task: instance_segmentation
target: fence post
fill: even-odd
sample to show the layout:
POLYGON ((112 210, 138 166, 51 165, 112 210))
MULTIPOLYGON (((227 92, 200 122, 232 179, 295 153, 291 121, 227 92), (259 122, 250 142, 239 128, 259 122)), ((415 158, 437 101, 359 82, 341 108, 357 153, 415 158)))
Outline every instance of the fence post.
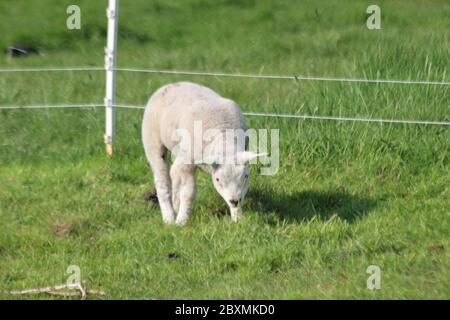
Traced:
POLYGON ((105 49, 105 59, 106 81, 106 94, 104 103, 105 105, 105 115, 106 117, 104 141, 106 145, 106 151, 109 156, 111 156, 113 151, 113 142, 115 130, 115 80, 116 76, 115 74, 117 46, 118 18, 119 0, 109 0, 109 5, 107 9, 108 27, 107 42, 107 46, 105 49))

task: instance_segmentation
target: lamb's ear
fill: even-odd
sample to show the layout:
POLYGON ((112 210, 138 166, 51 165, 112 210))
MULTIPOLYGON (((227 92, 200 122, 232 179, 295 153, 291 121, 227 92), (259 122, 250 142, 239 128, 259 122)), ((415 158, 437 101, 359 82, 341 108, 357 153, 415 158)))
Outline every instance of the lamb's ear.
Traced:
POLYGON ((252 160, 258 157, 268 156, 268 153, 257 153, 246 151, 242 151, 237 154, 237 159, 238 163, 242 163, 243 164, 247 163, 252 160))

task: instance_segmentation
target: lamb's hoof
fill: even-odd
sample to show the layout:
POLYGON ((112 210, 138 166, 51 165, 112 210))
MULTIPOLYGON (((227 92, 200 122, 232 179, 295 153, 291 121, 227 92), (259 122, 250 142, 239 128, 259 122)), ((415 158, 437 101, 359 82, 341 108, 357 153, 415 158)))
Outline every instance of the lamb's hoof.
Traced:
POLYGON ((180 219, 177 219, 175 222, 176 225, 182 227, 180 226, 185 226, 187 224, 188 220, 188 218, 184 218, 180 219))
POLYGON ((175 224, 175 219, 173 218, 164 218, 163 216, 163 222, 168 225, 171 225, 175 224))

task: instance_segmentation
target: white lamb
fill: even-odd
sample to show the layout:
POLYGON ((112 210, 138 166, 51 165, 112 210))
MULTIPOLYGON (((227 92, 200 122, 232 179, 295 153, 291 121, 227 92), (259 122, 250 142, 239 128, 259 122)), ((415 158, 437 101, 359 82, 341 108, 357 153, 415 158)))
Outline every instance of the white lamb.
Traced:
POLYGON ((240 139, 235 137, 231 139, 223 139, 225 132, 236 131, 245 132, 247 127, 237 103, 222 97, 212 90, 203 86, 187 82, 168 84, 156 91, 150 99, 145 110, 142 127, 142 139, 146 155, 152 169, 159 203, 162 213, 163 221, 168 224, 185 225, 189 218, 189 214, 195 195, 195 172, 197 167, 212 175, 214 187, 227 203, 230 209, 233 221, 237 221, 241 215, 241 209, 248 187, 248 162, 260 155, 245 151, 246 138, 240 139), (169 173, 169 167, 165 156, 167 151, 171 151, 173 162, 169 173), (199 125, 205 134, 200 135, 200 142, 196 131, 199 125))

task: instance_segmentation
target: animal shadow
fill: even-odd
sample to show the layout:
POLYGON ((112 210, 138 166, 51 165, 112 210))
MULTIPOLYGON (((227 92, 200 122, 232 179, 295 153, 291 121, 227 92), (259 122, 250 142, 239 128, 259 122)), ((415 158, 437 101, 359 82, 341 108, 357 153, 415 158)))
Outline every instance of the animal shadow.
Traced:
POLYGON ((274 214, 283 220, 290 222, 308 221, 314 219, 327 220, 334 216, 351 223, 356 220, 361 218, 371 211, 376 205, 375 200, 359 196, 352 195, 344 191, 317 191, 313 190, 298 192, 291 194, 280 193, 272 190, 268 191, 257 189, 250 190, 246 198, 246 206, 250 209, 268 214, 274 214))

